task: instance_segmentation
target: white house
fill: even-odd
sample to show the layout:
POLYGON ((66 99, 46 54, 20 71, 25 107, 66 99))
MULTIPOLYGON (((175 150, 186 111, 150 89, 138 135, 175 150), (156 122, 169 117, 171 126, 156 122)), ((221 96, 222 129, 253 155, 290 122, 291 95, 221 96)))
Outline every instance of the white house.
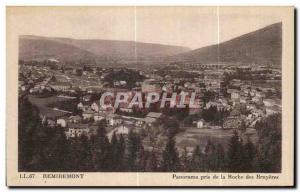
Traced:
POLYGON ((82 103, 83 102, 81 102, 77 104, 77 108, 81 110, 83 110, 84 106, 82 103))
POLYGON ((95 101, 93 104, 92 102, 91 109, 97 112, 99 112, 99 106, 95 101))
POLYGON ((61 118, 57 119, 57 123, 56 121, 57 125, 59 125, 64 128, 67 126, 67 120, 64 118, 61 118))
POLYGON ((88 128, 69 128, 68 132, 66 132, 66 134, 67 138, 71 137, 72 138, 77 137, 81 137, 84 133, 84 135, 88 136, 89 130, 88 128))
POLYGON ((197 126, 197 128, 203 128, 204 126, 204 120, 202 119, 200 120, 199 120, 196 122, 197 126))

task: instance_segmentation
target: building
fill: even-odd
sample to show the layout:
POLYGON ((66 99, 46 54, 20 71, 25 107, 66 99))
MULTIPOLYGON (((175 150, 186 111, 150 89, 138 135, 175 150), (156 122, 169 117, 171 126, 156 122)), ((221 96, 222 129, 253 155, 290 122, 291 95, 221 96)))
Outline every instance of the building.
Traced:
POLYGON ((87 124, 70 124, 69 127, 68 131, 66 133, 66 137, 68 138, 81 137, 83 135, 89 136, 89 129, 87 124))
POLYGON ((106 117, 105 113, 94 113, 94 117, 93 115, 94 121, 100 121, 106 118, 106 117))
POLYGON ((157 122, 157 119, 161 118, 162 114, 163 113, 149 112, 145 118, 143 120, 145 123, 151 126, 153 122, 154 123, 156 120, 157 122))
POLYGON ((231 99, 234 100, 238 100, 240 98, 240 94, 238 90, 236 89, 229 89, 228 88, 227 93, 231 95, 231 99))
POLYGON ((94 102, 93 104, 92 102, 91 109, 97 112, 99 112, 99 107, 98 103, 94 102))
POLYGON ((67 118, 61 118, 57 119, 57 123, 56 121, 57 125, 59 125, 64 128, 67 126, 67 118))
POLYGON ((281 108, 275 105, 274 106, 268 107, 266 107, 266 115, 268 116, 274 114, 281 113, 281 108))
POLYGON ((118 115, 112 114, 110 114, 106 116, 106 120, 108 125, 111 126, 115 126, 119 125, 123 122, 122 118, 118 115))
POLYGON ((203 128, 204 126, 204 122, 206 122, 202 119, 201 119, 196 122, 197 128, 203 128))
POLYGON ((71 88, 71 84, 66 82, 57 82, 53 84, 50 84, 50 87, 55 90, 58 91, 63 91, 67 90, 71 88))
POLYGON ((78 115, 74 116, 70 116, 68 121, 71 123, 80 123, 82 120, 82 118, 78 115))
POLYGON ((84 111, 82 115, 83 117, 83 119, 87 120, 88 119, 92 119, 94 115, 95 112, 90 109, 89 109, 85 111, 84 111))
POLYGON ((153 80, 147 80, 143 82, 142 87, 142 92, 144 93, 155 92, 159 93, 163 90, 162 89, 158 82, 157 82, 153 80))

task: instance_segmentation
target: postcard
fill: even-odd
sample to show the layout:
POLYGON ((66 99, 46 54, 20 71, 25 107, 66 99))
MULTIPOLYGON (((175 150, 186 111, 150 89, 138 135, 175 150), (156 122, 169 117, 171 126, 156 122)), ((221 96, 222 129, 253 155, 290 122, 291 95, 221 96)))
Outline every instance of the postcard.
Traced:
POLYGON ((7 35, 7 97, 6 122, 7 144, 6 148, 7 186, 80 186, 111 187, 206 186, 218 187, 233 186, 294 186, 294 7, 249 7, 153 6, 119 6, 115 7, 87 6, 70 7, 66 6, 7 6, 7 35))

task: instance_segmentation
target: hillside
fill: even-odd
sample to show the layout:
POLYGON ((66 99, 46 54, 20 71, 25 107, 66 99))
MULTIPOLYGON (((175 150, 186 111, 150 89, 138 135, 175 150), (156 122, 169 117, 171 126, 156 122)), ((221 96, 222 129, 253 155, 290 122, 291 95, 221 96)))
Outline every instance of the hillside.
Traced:
POLYGON ((253 63, 262 64, 281 65, 282 36, 282 23, 276 23, 256 31, 252 32, 222 43, 201 48, 177 55, 171 59, 174 61, 189 61, 201 63, 229 62, 253 63))
POLYGON ((19 41, 19 53, 20 59, 26 59, 24 60, 35 59, 43 59, 51 57, 61 60, 95 59, 98 60, 135 60, 136 54, 139 60, 168 56, 177 54, 188 51, 189 49, 184 47, 158 44, 144 43, 129 41, 105 40, 99 40, 95 39, 87 40, 83 40, 67 38, 56 38, 33 36, 20 36, 19 41))

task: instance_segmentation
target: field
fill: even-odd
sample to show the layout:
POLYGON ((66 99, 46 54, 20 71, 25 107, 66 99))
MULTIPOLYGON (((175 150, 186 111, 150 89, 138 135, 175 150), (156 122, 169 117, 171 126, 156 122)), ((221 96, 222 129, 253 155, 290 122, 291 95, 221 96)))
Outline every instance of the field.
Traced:
POLYGON ((59 97, 57 96, 52 96, 44 98, 40 98, 32 95, 28 95, 28 98, 30 102, 39 108, 40 112, 40 113, 48 118, 55 118, 63 116, 69 114, 69 113, 58 110, 54 110, 53 108, 48 107, 49 105, 54 103, 63 101, 70 100, 70 98, 59 97))
MULTIPOLYGON (((224 148, 226 150, 228 146, 229 141, 233 134, 234 130, 235 129, 203 129, 193 128, 189 128, 184 132, 182 132, 176 135, 176 142, 178 147, 180 151, 185 147, 189 149, 193 149, 194 147, 198 145, 203 149, 206 145, 208 141, 209 141, 213 142, 216 146, 216 144, 221 144, 224 148)), ((257 135, 255 130, 253 129, 247 129, 247 131, 243 134, 244 139, 250 138, 253 143, 257 143, 257 135)))

